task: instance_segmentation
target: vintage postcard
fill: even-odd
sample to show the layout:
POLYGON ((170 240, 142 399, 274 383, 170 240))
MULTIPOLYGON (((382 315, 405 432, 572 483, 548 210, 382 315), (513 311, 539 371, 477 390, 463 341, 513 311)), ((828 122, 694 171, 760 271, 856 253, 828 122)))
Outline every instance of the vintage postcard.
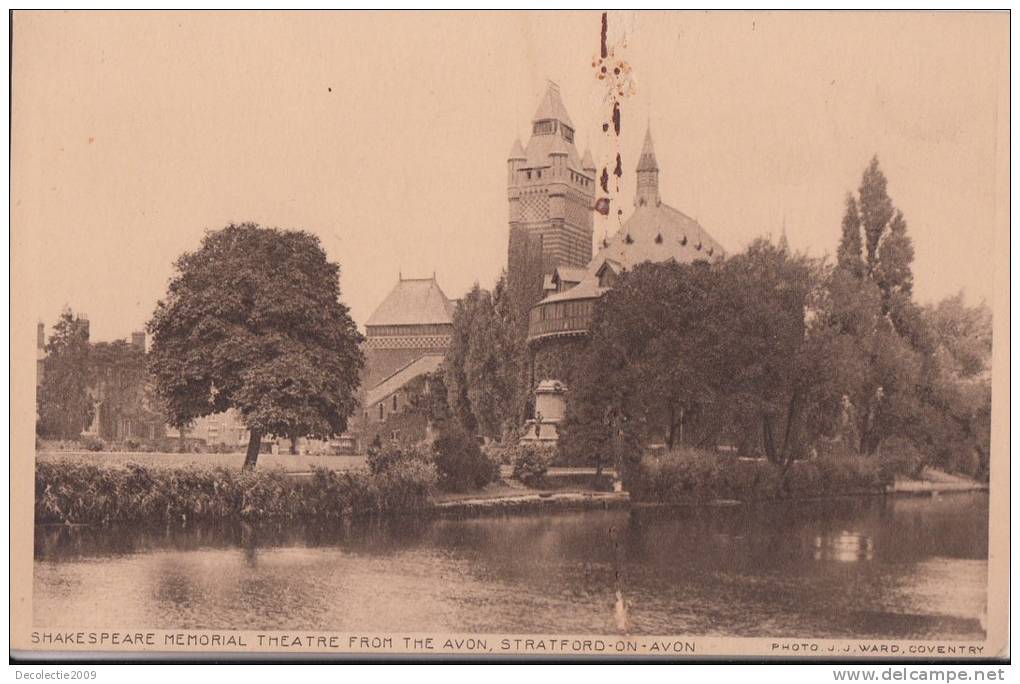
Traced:
POLYGON ((365 12, 15 11, 11 16, 11 655, 24 659, 211 656, 662 659, 991 660, 1008 658, 1009 484, 1009 15, 1005 12, 365 12))

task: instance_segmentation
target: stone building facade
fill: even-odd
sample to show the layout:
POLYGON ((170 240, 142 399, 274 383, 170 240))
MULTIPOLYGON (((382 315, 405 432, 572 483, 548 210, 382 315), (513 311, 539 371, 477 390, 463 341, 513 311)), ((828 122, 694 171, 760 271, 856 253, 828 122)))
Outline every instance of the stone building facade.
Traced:
POLYGON ((396 285, 366 322, 363 348, 366 360, 362 383, 361 414, 353 423, 352 435, 357 441, 357 451, 363 451, 374 442, 382 443, 395 442, 410 444, 419 442, 429 437, 431 428, 423 414, 415 409, 422 395, 431 391, 429 379, 439 369, 452 338, 454 304, 444 293, 435 278, 407 279, 400 276, 396 285))
POLYGON ((596 168, 589 151, 580 157, 575 146, 575 129, 563 103, 558 86, 550 82, 532 121, 532 130, 526 148, 519 139, 514 141, 508 160, 509 245, 508 254, 510 287, 528 291, 525 297, 529 306, 541 298, 541 279, 532 285, 522 280, 551 276, 559 266, 586 267, 592 255, 593 217, 592 209, 596 187, 596 168), (519 266, 521 261, 532 259, 539 261, 532 273, 519 266))

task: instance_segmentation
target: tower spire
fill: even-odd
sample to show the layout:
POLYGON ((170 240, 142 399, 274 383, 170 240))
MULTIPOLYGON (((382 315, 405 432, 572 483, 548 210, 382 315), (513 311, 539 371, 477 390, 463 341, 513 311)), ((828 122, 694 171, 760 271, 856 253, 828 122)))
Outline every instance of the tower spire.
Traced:
POLYGON ((635 196, 635 206, 658 206, 661 201, 659 193, 658 176, 659 171, 649 124, 647 130, 637 168, 637 192, 635 196))

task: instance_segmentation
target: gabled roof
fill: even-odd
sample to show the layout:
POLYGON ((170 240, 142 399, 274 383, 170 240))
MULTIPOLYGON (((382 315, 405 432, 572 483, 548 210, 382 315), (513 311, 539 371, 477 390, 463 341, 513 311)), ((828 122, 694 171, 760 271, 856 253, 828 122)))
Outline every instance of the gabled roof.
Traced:
POLYGON ((588 275, 579 283, 568 290, 550 295, 541 300, 540 304, 577 300, 598 298, 609 289, 601 287, 597 278, 593 276, 588 275))
POLYGON ((372 406, 391 395, 418 376, 436 371, 444 359, 444 354, 427 354, 416 359, 380 382, 366 393, 366 399, 365 408, 372 406))
POLYGON ((555 273, 561 282, 572 283, 578 283, 583 279, 587 272, 585 268, 581 268, 565 266, 558 266, 555 273))
POLYGON ((561 99, 559 87, 556 83, 549 81, 546 92, 533 118, 534 121, 553 119, 558 120, 571 128, 574 128, 569 116, 561 99))
POLYGON ((440 288, 435 278, 419 279, 405 279, 401 278, 393 289, 367 320, 366 326, 420 325, 452 324, 453 305, 440 288))
POLYGON ((618 275, 622 273, 623 269, 622 265, 618 262, 612 259, 607 259, 602 262, 602 264, 595 270, 594 275, 600 278, 606 269, 612 270, 614 274, 618 275))

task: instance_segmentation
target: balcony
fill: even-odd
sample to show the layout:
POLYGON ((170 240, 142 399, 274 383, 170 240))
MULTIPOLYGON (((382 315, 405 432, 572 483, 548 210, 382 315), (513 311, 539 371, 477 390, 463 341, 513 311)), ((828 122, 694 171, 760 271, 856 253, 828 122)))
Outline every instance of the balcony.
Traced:
POLYGON ((561 302, 556 303, 540 304, 532 309, 529 321, 528 336, 529 343, 542 339, 559 336, 582 335, 589 333, 592 317, 592 308, 590 303, 586 302, 571 303, 571 308, 580 307, 584 309, 565 316, 562 312, 566 304, 561 302))

